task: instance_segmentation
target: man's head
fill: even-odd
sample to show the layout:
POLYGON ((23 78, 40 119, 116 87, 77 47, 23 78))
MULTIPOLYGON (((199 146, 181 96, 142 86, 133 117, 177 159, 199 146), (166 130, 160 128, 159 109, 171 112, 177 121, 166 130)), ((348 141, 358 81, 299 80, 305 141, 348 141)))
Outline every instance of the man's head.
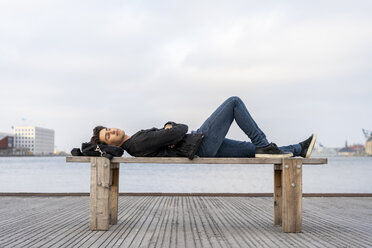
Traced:
POLYGON ((103 126, 98 126, 93 129, 93 135, 90 142, 96 144, 104 144, 116 146, 119 146, 123 144, 125 136, 125 132, 123 130, 116 128, 107 128, 103 126))

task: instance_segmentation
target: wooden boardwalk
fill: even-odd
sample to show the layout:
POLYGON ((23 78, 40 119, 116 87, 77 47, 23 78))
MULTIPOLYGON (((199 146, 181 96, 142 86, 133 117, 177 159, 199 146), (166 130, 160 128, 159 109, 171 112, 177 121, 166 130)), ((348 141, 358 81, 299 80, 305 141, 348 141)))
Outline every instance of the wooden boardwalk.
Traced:
POLYGON ((218 197, 174 196, 119 196, 119 214, 118 224, 111 227, 109 231, 89 231, 89 197, 80 197, 0 197, 0 247, 178 247, 316 247, 372 247, 372 197, 303 197, 303 233, 283 233, 280 226, 273 225, 273 197, 218 197))

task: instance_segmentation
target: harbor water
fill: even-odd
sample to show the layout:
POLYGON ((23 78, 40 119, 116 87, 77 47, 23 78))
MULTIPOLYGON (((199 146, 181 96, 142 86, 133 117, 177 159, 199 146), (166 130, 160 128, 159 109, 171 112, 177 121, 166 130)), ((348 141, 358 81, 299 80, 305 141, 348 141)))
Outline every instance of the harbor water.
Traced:
MULTIPOLYGON (((241 165, 185 164, 120 164, 119 192, 144 192, 207 193, 273 193, 273 165, 241 165)), ((65 157, 0 157, 0 192, 66 193, 75 192, 89 192, 90 176, 90 165, 86 163, 66 163, 65 157)), ((327 165, 304 165, 303 172, 303 193, 372 193, 372 157, 329 157, 327 165)))

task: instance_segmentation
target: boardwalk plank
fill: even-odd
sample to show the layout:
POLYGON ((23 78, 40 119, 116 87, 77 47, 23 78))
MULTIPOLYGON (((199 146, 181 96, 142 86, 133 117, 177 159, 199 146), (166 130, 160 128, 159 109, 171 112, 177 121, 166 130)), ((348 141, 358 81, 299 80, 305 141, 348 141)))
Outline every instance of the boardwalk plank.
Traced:
POLYGON ((256 197, 156 196, 133 196, 119 197, 118 224, 111 226, 110 231, 89 231, 89 197, 0 197, 0 247, 120 247, 247 247, 251 246, 270 247, 369 247, 372 243, 372 197, 319 197, 303 199, 303 233, 282 233, 280 226, 273 225, 273 212, 272 197, 256 197))
POLYGON ((243 247, 240 245, 242 245, 238 238, 234 233, 230 226, 226 224, 225 217, 221 212, 220 209, 220 205, 215 203, 212 199, 208 199, 206 200, 205 201, 203 197, 203 202, 208 209, 212 209, 214 217, 214 223, 220 234, 225 243, 226 247, 243 247))

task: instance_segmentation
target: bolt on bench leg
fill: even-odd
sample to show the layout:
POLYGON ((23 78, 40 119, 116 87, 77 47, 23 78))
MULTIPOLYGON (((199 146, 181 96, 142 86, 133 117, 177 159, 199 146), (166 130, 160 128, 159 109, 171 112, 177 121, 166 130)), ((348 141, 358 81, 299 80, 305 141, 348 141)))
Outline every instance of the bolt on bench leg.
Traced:
POLYGON ((281 164, 274 164, 274 224, 277 225, 281 225, 282 223, 282 171, 281 164))
POLYGON ((110 194, 109 190, 110 186, 110 162, 107 158, 101 157, 91 157, 91 165, 90 188, 90 230, 108 230, 110 218, 109 219, 110 209, 110 194))
POLYGON ((110 169, 111 175, 111 180, 109 181, 112 181, 110 191, 110 224, 117 224, 118 214, 118 202, 119 182, 119 168, 120 164, 118 163, 111 163, 111 171, 110 169))
POLYGON ((283 159, 282 166, 282 232, 302 232, 302 159, 283 159))

